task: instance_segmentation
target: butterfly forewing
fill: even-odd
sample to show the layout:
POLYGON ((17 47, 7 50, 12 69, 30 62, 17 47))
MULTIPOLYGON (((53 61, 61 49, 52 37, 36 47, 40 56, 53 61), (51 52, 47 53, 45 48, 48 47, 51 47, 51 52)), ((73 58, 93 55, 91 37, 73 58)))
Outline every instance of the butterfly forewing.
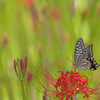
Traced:
POLYGON ((79 38, 76 44, 75 49, 75 62, 76 64, 80 55, 85 49, 85 48, 82 38, 79 38))

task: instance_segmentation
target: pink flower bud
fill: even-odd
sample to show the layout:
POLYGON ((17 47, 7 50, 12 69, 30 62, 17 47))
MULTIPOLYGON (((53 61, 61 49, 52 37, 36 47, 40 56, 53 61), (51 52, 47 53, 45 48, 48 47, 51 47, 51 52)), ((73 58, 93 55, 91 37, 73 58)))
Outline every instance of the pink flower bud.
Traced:
POLYGON ((24 65, 23 60, 24 59, 20 60, 20 64, 21 72, 24 70, 24 65))
POLYGON ((46 89, 43 96, 43 100, 47 100, 47 95, 46 91, 47 93, 46 89))
POLYGON ((27 81, 30 82, 31 82, 33 75, 33 73, 29 70, 28 72, 27 81))

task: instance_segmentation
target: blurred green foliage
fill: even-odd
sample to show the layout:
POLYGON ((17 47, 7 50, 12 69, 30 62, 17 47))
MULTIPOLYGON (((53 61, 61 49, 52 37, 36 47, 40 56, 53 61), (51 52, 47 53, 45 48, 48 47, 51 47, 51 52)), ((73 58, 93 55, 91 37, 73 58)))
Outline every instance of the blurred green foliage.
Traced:
MULTIPOLYGON (((69 60, 72 60, 74 54, 75 44, 78 38, 82 37, 86 45, 93 43, 93 48, 94 58, 96 58, 97 62, 100 63, 99 58, 100 60, 100 51, 99 53, 100 45, 100 0, 46 0, 0 0, 0 100, 22 100, 21 89, 21 87, 18 78, 17 78, 13 68, 13 63, 14 59, 19 58, 24 58, 26 55, 28 58, 28 68, 33 72, 34 72, 33 63, 36 67, 40 66, 41 62, 45 64, 51 72, 51 73, 55 73, 54 68, 59 70, 57 63, 57 58, 63 61, 63 69, 66 70, 71 70, 72 62, 69 60)), ((29 100, 42 100, 42 98, 43 94, 42 94, 34 88, 32 81, 31 83, 31 84, 28 91, 29 91, 29 100)), ((84 75, 85 74, 89 75, 92 72, 88 71, 84 71, 84 75)), ((34 83, 36 81, 34 80, 33 80, 34 83)), ((100 69, 99 67, 98 70, 100 69)))

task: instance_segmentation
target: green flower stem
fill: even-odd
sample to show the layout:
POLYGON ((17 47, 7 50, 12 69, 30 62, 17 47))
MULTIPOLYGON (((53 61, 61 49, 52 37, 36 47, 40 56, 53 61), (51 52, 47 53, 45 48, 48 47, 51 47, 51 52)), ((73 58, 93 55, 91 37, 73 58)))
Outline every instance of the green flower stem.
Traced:
POLYGON ((25 98, 25 94, 24 87, 23 80, 20 80, 21 84, 22 93, 23 99, 23 100, 27 99, 25 98))
POLYGON ((28 100, 28 88, 26 88, 26 100, 28 100))
POLYGON ((28 100, 28 85, 27 80, 27 76, 25 76, 24 80, 25 90, 26 96, 26 100, 28 100))

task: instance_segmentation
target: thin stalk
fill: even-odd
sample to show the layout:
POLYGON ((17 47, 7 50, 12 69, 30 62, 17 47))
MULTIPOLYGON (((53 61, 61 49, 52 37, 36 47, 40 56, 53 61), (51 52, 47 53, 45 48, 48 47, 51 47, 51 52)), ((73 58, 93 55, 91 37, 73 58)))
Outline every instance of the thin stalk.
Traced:
POLYGON ((23 80, 20 80, 21 84, 22 93, 23 99, 23 100, 27 99, 25 98, 25 94, 24 87, 23 80))
POLYGON ((26 100, 28 100, 28 88, 27 77, 25 75, 24 82, 26 94, 26 100))
POLYGON ((28 100, 28 88, 26 88, 26 100, 28 100))

